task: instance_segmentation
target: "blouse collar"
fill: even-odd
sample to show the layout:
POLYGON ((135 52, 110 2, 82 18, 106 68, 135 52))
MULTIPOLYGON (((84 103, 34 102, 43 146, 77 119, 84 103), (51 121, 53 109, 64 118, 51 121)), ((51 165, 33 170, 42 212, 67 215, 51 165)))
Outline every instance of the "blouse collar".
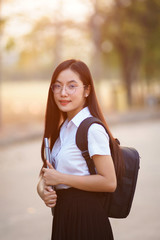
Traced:
POLYGON ((92 116, 90 112, 88 107, 83 108, 80 112, 78 112, 69 122, 67 121, 66 123, 68 128, 72 123, 78 128, 80 124, 85 118, 90 117, 92 116))

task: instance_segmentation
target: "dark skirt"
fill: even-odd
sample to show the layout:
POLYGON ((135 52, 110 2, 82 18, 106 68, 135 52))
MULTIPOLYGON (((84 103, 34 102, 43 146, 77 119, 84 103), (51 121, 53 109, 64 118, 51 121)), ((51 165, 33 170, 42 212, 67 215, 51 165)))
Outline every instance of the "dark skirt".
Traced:
POLYGON ((57 190, 57 203, 54 212, 52 231, 52 240, 113 240, 113 236, 111 227, 109 221, 103 208, 103 203, 102 205, 103 200, 102 193, 89 192, 80 190, 73 188, 68 188, 70 189, 57 190))

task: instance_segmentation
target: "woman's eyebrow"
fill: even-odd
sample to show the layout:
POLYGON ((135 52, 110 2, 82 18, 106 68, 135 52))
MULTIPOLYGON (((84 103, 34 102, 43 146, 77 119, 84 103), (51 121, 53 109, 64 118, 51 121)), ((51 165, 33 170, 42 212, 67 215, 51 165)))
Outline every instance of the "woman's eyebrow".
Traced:
MULTIPOLYGON (((66 83, 73 83, 71 82, 77 83, 77 81, 75 80, 70 80, 66 83)), ((61 84, 63 83, 61 81, 57 79, 56 82, 59 82, 61 84)))

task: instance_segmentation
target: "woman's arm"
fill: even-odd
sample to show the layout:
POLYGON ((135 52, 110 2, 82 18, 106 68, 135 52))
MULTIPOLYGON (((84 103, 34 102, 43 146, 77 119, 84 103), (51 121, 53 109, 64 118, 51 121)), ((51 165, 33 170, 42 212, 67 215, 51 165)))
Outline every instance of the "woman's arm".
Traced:
POLYGON ((44 176, 44 181, 46 185, 53 185, 62 184, 69 185, 69 186, 83 190, 89 191, 104 192, 114 192, 117 184, 115 171, 113 163, 112 157, 108 155, 95 155, 94 154, 93 159, 97 172, 98 173, 94 175, 82 176, 73 175, 65 174, 61 173, 52 168, 51 164, 47 163, 50 169, 43 168, 44 176))

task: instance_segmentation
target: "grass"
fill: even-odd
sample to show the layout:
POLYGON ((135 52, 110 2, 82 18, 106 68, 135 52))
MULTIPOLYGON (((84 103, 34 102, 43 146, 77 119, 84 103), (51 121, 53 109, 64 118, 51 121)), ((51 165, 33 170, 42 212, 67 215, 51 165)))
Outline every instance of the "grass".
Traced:
POLYGON ((29 81, 7 81, 2 83, 1 94, 1 108, 2 120, 4 124, 8 124, 12 123, 19 122, 25 123, 32 120, 42 120, 44 117, 47 98, 48 93, 49 83, 48 81, 37 81, 31 80, 29 81))

